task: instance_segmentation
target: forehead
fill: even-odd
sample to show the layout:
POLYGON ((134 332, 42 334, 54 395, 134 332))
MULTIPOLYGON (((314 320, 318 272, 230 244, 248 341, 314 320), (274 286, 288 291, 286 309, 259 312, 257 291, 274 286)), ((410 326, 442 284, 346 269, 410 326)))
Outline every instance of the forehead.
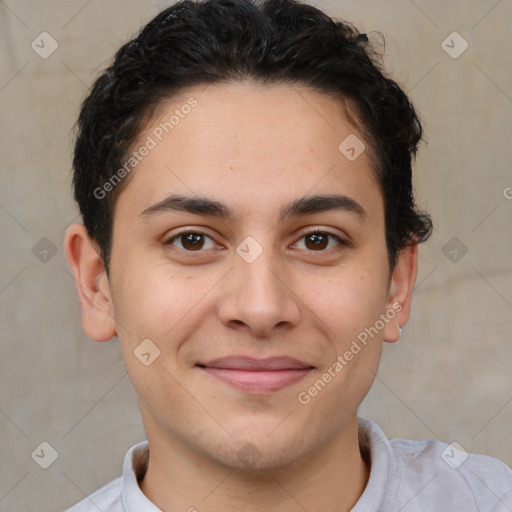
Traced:
POLYGON ((162 200, 170 193, 211 196, 229 205, 239 214, 255 209, 280 208, 284 202, 311 194, 341 193, 366 199, 369 210, 382 208, 382 200, 371 166, 369 150, 365 150, 364 136, 347 117, 347 102, 295 85, 261 85, 250 82, 232 82, 189 88, 160 105, 151 121, 133 146, 135 151, 144 145, 152 147, 137 165, 120 199, 127 195, 143 209, 162 200), (347 144, 362 152, 356 159, 347 158, 347 144))

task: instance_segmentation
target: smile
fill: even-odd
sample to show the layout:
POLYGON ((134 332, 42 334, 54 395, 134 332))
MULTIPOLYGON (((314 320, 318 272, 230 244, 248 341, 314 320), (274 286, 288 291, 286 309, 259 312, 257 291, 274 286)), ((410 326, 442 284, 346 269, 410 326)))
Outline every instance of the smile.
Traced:
POLYGON ((312 371, 314 367, 288 357, 274 357, 261 360, 245 357, 230 357, 216 360, 206 364, 197 365, 202 371, 219 380, 245 392, 254 393, 267 393, 274 392, 298 382, 312 371))

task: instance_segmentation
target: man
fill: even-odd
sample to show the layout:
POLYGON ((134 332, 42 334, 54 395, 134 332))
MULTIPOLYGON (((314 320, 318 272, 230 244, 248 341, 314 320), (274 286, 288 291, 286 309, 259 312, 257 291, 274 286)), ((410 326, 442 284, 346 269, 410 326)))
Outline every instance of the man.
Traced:
POLYGON ((512 511, 512 471, 497 459, 463 452, 438 441, 389 440, 375 423, 358 417, 357 410, 376 377, 383 342, 395 342, 408 319, 416 276, 418 244, 430 237, 431 218, 416 208, 412 192, 411 163, 422 135, 421 123, 402 89, 379 69, 367 37, 345 22, 334 21, 314 7, 291 0, 269 0, 258 5, 247 0, 213 0, 202 2, 183 1, 163 11, 117 53, 114 64, 101 75, 81 108, 74 158, 74 193, 85 223, 69 227, 64 248, 79 287, 84 331, 93 339, 102 342, 118 336, 126 367, 138 397, 147 439, 128 450, 121 476, 68 510, 109 512, 270 510, 280 511, 512 511))

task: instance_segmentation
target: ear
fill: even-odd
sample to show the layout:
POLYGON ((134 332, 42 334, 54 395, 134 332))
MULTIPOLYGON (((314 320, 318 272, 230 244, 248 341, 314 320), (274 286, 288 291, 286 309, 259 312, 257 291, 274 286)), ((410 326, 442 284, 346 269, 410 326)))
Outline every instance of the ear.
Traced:
POLYGON ((76 281, 82 310, 82 321, 83 329, 89 337, 96 341, 108 341, 116 335, 113 307, 111 297, 110 286, 103 262, 95 245, 90 238, 83 224, 72 224, 67 230, 64 242, 64 251, 76 281))
POLYGON ((417 276, 418 245, 415 243, 401 250, 398 257, 397 263, 392 273, 388 292, 387 311, 395 311, 394 319, 385 324, 384 333, 384 341, 391 342, 397 342, 400 336, 400 330, 407 322, 410 316, 411 300, 411 296, 417 276))

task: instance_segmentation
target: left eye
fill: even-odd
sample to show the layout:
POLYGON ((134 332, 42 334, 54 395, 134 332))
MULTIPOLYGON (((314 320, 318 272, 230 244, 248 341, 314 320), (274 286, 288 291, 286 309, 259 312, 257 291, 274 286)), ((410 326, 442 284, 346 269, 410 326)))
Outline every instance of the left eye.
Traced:
POLYGON ((334 246, 342 246, 346 245, 344 241, 338 236, 334 234, 326 232, 318 231, 315 231, 308 233, 301 237, 300 241, 305 240, 304 244, 306 249, 320 252, 334 247, 329 247, 329 238, 334 240, 338 243, 334 246))

